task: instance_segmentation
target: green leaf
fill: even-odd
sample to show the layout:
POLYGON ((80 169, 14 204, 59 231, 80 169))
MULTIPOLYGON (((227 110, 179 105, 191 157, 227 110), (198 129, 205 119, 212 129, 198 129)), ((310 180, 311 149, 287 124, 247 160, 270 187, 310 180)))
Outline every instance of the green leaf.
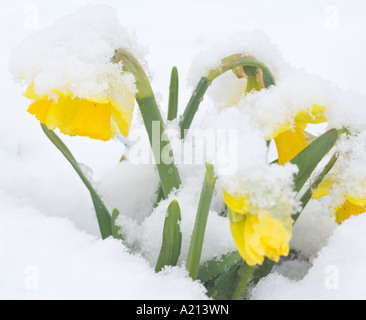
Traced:
POLYGON ((192 279, 196 280, 198 272, 206 228, 208 216, 211 204, 216 181, 216 178, 214 174, 214 168, 212 164, 206 164, 206 171, 204 181, 201 192, 195 222, 194 228, 192 233, 191 240, 186 263, 186 267, 192 279))
POLYGON ((338 131, 335 129, 331 129, 319 137, 309 145, 294 158, 290 162, 298 166, 299 170, 294 179, 295 183, 295 191, 299 192, 306 182, 316 167, 323 158, 331 149, 334 145, 337 140, 338 136, 338 131))
POLYGON ((178 72, 176 67, 173 67, 171 75, 170 87, 169 94, 169 98, 168 115, 167 119, 170 121, 176 119, 178 112, 178 93, 179 85, 178 72))
POLYGON ((185 110, 181 118, 179 123, 181 132, 181 138, 184 139, 187 131, 190 127, 195 115, 198 110, 200 104, 203 100, 203 98, 208 88, 211 84, 211 80, 210 82, 206 77, 202 77, 194 90, 185 110))
POLYGON ((197 277, 200 281, 205 282, 214 278, 220 274, 226 271, 236 264, 243 260, 238 251, 234 251, 229 253, 213 259, 205 262, 199 268, 197 277))
POLYGON ((239 277, 238 272, 237 272, 242 262, 235 264, 212 280, 207 285, 207 295, 212 298, 218 300, 229 300, 231 297, 238 279, 239 277))
POLYGON ((294 221, 296 221, 310 200, 314 191, 319 185, 323 180, 326 175, 331 170, 338 158, 338 154, 334 154, 322 171, 302 196, 300 200, 302 207, 301 205, 301 210, 295 214, 293 216, 294 221))
POLYGON ((170 204, 168 208, 163 230, 163 235, 162 244, 159 256, 156 264, 155 271, 158 272, 162 270, 166 265, 172 266, 176 265, 180 255, 181 250, 182 236, 180 229, 179 224, 181 220, 181 214, 179 204, 175 199, 170 204))
POLYGON ((272 270, 276 262, 273 261, 267 258, 266 257, 262 265, 257 266, 253 274, 253 280, 254 284, 258 283, 259 280, 264 277, 268 275, 272 270))
POLYGON ((112 216, 111 220, 112 226, 112 234, 113 238, 120 240, 124 240, 124 238, 120 233, 120 227, 116 225, 116 221, 119 216, 120 212, 116 209, 115 208, 112 212, 112 216))
POLYGON ((54 132, 50 130, 43 124, 40 124, 44 132, 49 139, 57 148, 64 156, 72 166, 81 179, 84 184, 89 191, 93 202, 97 217, 102 237, 104 239, 112 235, 112 230, 111 217, 103 202, 93 187, 90 182, 84 174, 79 165, 72 154, 66 146, 58 136, 54 132))

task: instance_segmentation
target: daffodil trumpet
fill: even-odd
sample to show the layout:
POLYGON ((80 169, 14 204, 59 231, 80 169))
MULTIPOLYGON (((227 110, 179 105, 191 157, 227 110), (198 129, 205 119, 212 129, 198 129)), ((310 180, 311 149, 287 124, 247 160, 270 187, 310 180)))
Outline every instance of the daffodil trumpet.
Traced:
MULTIPOLYGON (((215 79, 227 71, 235 69, 239 67, 254 67, 255 69, 259 69, 262 74, 263 87, 266 88, 276 84, 274 77, 267 66, 261 62, 256 60, 252 57, 245 56, 244 54, 235 54, 222 59, 220 68, 212 68, 207 75, 202 77, 194 90, 192 95, 180 120, 181 139, 184 139, 187 131, 190 127, 194 117, 207 90, 213 81, 215 79)), ((252 77, 248 83, 247 90, 251 91, 254 87, 259 89, 259 84, 256 75, 256 80, 252 77)))
POLYGON ((88 97, 81 98, 77 96, 72 92, 65 90, 53 90, 52 94, 44 95, 37 94, 35 83, 30 84, 23 96, 29 99, 34 101, 28 109, 28 112, 33 115, 50 130, 58 129, 64 134, 72 136, 81 136, 104 141, 113 139, 118 129, 122 135, 127 136, 129 132, 134 106, 134 93, 121 81, 117 81, 109 86, 110 96, 93 96, 91 93, 88 97))

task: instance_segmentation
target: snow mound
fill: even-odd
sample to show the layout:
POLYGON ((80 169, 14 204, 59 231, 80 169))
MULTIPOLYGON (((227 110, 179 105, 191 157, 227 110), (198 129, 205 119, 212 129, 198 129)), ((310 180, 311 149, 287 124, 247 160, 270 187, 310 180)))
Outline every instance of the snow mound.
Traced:
POLYGON ((2 263, 0 269, 0 299, 157 299, 207 299, 204 286, 197 282, 193 282, 182 268, 168 268, 160 273, 155 273, 144 259, 139 256, 130 254, 126 248, 118 241, 110 238, 104 241, 79 231, 75 227, 72 222, 62 218, 48 217, 34 209, 0 191, 0 255, 6 263, 2 263))

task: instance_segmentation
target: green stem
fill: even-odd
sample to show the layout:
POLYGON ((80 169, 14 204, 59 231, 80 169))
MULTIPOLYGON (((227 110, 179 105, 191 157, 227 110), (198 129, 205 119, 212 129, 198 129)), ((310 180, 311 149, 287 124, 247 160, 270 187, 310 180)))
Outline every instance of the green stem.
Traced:
POLYGON ((238 281, 234 289, 233 293, 231 297, 231 300, 243 300, 246 290, 248 284, 255 269, 256 268, 252 266, 248 266, 245 262, 243 264, 238 271, 238 281))
POLYGON ((165 130, 165 125, 163 120, 148 78, 142 67, 136 59, 127 51, 123 49, 118 49, 112 62, 117 62, 122 61, 124 72, 130 72, 135 76, 136 82, 136 86, 138 90, 135 97, 140 109, 144 124, 148 134, 150 143, 155 160, 165 198, 167 197, 173 189, 177 189, 181 186, 181 181, 179 173, 173 161, 166 161, 160 158, 164 150, 171 150, 169 139, 162 139, 162 134, 165 130))
POLYGON ((235 68, 242 66, 252 67, 256 67, 261 69, 263 73, 263 80, 265 88, 275 85, 275 81, 273 76, 268 67, 264 64, 259 61, 255 60, 250 60, 242 54, 236 54, 231 56, 224 58, 220 68, 214 68, 209 71, 207 76, 202 77, 196 87, 193 93, 181 118, 180 122, 181 134, 181 138, 184 139, 187 131, 190 128, 191 124, 200 104, 203 99, 204 95, 214 79, 226 72, 235 68))
POLYGON ((206 172, 198 207, 194 228, 192 233, 191 240, 186 263, 186 267, 192 279, 196 280, 198 272, 201 256, 204 238, 207 222, 209 211, 211 204, 213 194, 216 181, 216 177, 214 175, 214 169, 212 164, 206 164, 206 172))
MULTIPOLYGON (((167 120, 170 121, 176 119, 178 111, 178 95, 179 83, 178 72, 176 67, 173 67, 171 75, 171 77, 169 95, 169 100, 168 111, 167 120)), ((155 200, 154 209, 163 198, 164 200, 164 193, 161 184, 159 184, 156 201, 155 200)))
POLYGON ((183 114, 180 121, 181 137, 183 139, 185 138, 187 130, 190 128, 191 124, 200 104, 203 99, 203 97, 211 83, 206 77, 202 77, 199 82, 191 97, 183 114))

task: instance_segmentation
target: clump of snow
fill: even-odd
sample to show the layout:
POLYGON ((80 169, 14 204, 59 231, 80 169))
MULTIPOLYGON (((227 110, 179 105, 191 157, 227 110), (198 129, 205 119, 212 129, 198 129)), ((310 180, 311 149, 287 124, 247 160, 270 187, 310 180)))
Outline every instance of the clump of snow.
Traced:
POLYGON ((14 51, 10 60, 10 70, 14 77, 26 81, 27 87, 34 83, 36 93, 57 99, 56 91, 66 94, 71 93, 78 98, 91 98, 102 99, 108 96, 110 97, 114 95, 111 88, 117 85, 127 87, 132 93, 136 91, 134 77, 130 74, 122 72, 122 63, 117 64, 110 62, 117 49, 122 48, 129 49, 138 59, 143 57, 142 51, 133 38, 119 23, 115 10, 107 5, 90 5, 79 10, 74 14, 65 17, 57 22, 51 27, 29 37, 19 46, 14 51))
POLYGON ((253 290, 251 295, 251 299, 265 300, 270 299, 318 300, 328 299, 345 300, 364 299, 366 282, 364 275, 364 267, 366 263, 366 257, 364 247, 366 239, 366 235, 364 231, 366 226, 366 215, 359 215, 350 218, 335 229, 333 234, 329 239, 328 244, 321 249, 317 258, 313 261, 313 265, 306 276, 301 281, 292 281, 277 273, 272 274, 261 280, 253 290))
POLYGON ((99 182, 98 189, 111 212, 116 207, 122 215, 128 216, 138 221, 142 221, 146 216, 150 215, 152 208, 157 197, 157 193, 159 182, 159 178, 155 166, 146 164, 132 164, 131 162, 124 160, 106 173, 99 182))
POLYGON ((222 59, 223 59, 234 54, 243 54, 253 56, 258 60, 266 64, 274 74, 280 73, 287 64, 282 57, 278 48, 264 32, 259 30, 248 32, 239 32, 229 37, 224 42, 218 43, 206 50, 199 53, 194 57, 188 77, 188 85, 194 87, 198 82, 201 77, 206 76, 211 69, 220 69, 222 59))
POLYGON ((160 273, 155 273, 143 258, 135 254, 131 254, 121 242, 113 239, 101 240, 77 230, 71 222, 63 218, 49 217, 0 191, 0 255, 6 263, 2 263, 0 269, 0 298, 7 299, 145 299, 207 299, 204 287, 198 282, 193 282, 184 269, 176 267, 166 269, 160 273))

